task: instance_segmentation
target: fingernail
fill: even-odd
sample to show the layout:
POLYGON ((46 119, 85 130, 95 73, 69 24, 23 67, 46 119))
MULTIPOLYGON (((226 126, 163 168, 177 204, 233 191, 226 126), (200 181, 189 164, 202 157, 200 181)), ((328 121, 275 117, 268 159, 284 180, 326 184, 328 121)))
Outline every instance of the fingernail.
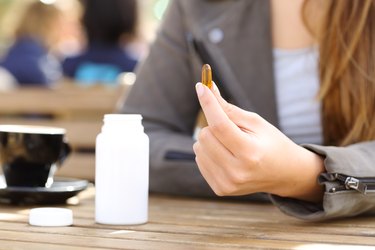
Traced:
POLYGON ((214 91, 218 91, 218 89, 214 81, 212 85, 212 90, 214 91))
POLYGON ((201 97, 203 95, 204 91, 204 85, 203 87, 202 83, 198 82, 196 85, 196 90, 198 97, 201 97))

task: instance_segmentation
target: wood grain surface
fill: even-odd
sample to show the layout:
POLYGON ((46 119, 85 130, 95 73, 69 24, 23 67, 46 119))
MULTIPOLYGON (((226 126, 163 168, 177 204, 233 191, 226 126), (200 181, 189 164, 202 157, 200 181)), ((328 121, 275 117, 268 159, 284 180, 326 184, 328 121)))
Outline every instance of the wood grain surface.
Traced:
POLYGON ((94 188, 90 187, 76 198, 70 199, 71 204, 65 205, 73 210, 74 216, 74 225, 69 227, 35 227, 27 224, 30 206, 25 207, 2 205, 0 209, 0 249, 7 249, 143 249, 302 249, 375 249, 375 217, 361 217, 316 223, 303 221, 284 215, 270 203, 260 203, 214 199, 210 200, 167 196, 151 195, 149 205, 149 222, 143 225, 127 226, 117 226, 96 224, 94 220, 94 188))

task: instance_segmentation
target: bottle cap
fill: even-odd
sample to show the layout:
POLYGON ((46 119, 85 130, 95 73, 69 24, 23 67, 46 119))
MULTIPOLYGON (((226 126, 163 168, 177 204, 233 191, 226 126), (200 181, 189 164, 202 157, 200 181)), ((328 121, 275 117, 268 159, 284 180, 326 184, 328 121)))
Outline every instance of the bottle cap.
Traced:
POLYGON ((49 226, 53 227, 54 226, 58 227, 61 226, 69 226, 73 224, 73 215, 72 210, 64 208, 58 208, 46 207, 44 208, 35 208, 30 210, 29 217, 29 224, 35 226, 49 226))

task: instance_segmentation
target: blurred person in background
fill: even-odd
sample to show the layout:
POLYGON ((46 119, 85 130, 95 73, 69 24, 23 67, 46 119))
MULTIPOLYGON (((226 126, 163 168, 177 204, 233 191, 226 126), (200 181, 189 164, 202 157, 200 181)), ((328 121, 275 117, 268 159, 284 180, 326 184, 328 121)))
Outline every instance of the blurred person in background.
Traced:
POLYGON ((62 76, 62 72, 60 62, 51 52, 53 46, 58 40, 62 14, 61 10, 53 4, 46 4, 38 1, 30 4, 21 17, 18 25, 15 30, 15 39, 13 44, 0 61, 0 66, 11 74, 16 80, 19 85, 32 85, 51 86, 57 82, 62 76))
POLYGON ((81 1, 77 0, 55 0, 55 4, 61 9, 63 13, 61 21, 61 25, 59 28, 59 41, 54 45, 53 49, 53 53, 59 57, 61 61, 65 58, 76 55, 81 52, 85 45, 85 35, 82 29, 81 23, 82 11, 83 11, 81 1))
POLYGON ((86 33, 87 41, 87 46, 82 53, 65 59, 63 63, 63 71, 65 76, 84 84, 104 83, 111 84, 115 84, 118 76, 121 72, 129 72, 133 71, 137 63, 137 59, 127 49, 127 45, 135 38, 137 26, 138 12, 137 0, 109 0, 105 1, 99 0, 85 0, 83 4, 84 11, 82 23, 86 33))

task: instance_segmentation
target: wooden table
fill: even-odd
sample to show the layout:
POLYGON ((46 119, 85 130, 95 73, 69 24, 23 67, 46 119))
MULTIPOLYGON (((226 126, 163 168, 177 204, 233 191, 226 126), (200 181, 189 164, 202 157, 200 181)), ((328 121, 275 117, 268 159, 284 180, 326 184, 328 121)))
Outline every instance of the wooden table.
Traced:
POLYGON ((30 207, 21 207, 6 205, 0 206, 0 249, 93 249, 255 249, 375 249, 375 217, 363 217, 319 223, 305 222, 286 216, 271 204, 213 200, 151 195, 149 207, 149 222, 143 225, 133 226, 118 226, 102 225, 94 223, 94 189, 90 188, 79 195, 80 202, 75 205, 68 205, 74 212, 74 225, 70 227, 36 227, 28 225, 28 214, 30 207))

